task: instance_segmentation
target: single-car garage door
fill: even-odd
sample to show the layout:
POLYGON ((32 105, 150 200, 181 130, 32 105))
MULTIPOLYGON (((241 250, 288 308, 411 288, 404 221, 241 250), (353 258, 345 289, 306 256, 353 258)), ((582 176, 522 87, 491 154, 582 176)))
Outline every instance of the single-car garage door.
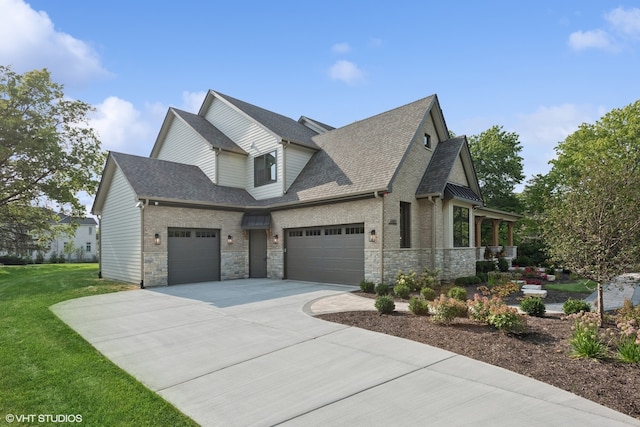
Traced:
POLYGON ((287 279, 358 285, 364 278, 364 224, 351 224, 348 225, 290 229, 286 230, 286 256, 285 261, 287 279))
POLYGON ((168 231, 168 285, 184 283, 191 283, 220 280, 220 247, 219 230, 209 229, 193 229, 171 228, 168 231))

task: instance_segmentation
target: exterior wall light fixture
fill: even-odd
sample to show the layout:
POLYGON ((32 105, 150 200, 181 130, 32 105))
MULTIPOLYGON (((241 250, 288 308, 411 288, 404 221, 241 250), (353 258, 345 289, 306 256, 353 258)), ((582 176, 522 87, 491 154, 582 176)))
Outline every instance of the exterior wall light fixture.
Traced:
POLYGON ((161 240, 160 235, 159 233, 155 233, 154 238, 155 245, 160 245, 161 240))
POLYGON ((273 239, 273 243, 276 245, 278 244, 279 240, 279 236, 276 234, 273 239))
POLYGON ((372 229, 370 232, 370 234, 369 241, 373 243, 377 242, 377 237, 375 229, 372 229))
POLYGON ((227 242, 229 245, 233 244, 233 239, 231 235, 228 235, 227 238, 227 242))

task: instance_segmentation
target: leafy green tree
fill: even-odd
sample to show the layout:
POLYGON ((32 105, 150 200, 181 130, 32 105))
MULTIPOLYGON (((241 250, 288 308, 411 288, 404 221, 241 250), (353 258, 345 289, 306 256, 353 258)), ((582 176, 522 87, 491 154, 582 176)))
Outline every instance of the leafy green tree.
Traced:
POLYGON ((85 213, 77 195, 81 190, 94 194, 98 184, 98 177, 105 158, 94 130, 88 126, 87 115, 93 109, 90 105, 78 100, 70 100, 64 96, 63 86, 52 81, 46 69, 17 74, 10 67, 0 66, 0 225, 2 238, 0 245, 5 246, 12 238, 11 228, 16 228, 16 219, 21 217, 20 232, 28 229, 32 234, 40 235, 48 230, 54 219, 54 212, 46 207, 79 215, 85 213))
POLYGON ((488 207, 507 211, 520 212, 519 202, 514 193, 515 187, 524 180, 523 167, 523 159, 519 154, 522 149, 518 135, 513 132, 505 132, 501 126, 496 125, 478 135, 473 135, 468 138, 470 150, 485 202, 488 207))
MULTIPOLYGON (((625 272, 637 271, 640 266, 640 158, 640 101, 621 109, 614 109, 594 124, 584 124, 556 148, 558 156, 550 173, 555 181, 556 188, 551 194, 543 228, 543 233, 552 256, 573 271, 598 283, 599 294, 602 284, 625 272)), ((600 298, 599 310, 602 314, 602 302, 600 298)))

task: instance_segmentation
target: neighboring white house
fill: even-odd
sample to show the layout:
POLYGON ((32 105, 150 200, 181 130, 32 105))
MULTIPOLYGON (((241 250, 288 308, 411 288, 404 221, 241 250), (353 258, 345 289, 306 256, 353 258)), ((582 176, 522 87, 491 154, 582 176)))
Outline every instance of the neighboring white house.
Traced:
MULTIPOLYGON (((54 253, 59 257, 62 256, 68 257, 65 253, 65 245, 71 245, 74 249, 71 255, 71 260, 76 261, 84 261, 97 260, 98 253, 97 222, 94 218, 90 217, 86 218, 76 218, 68 216, 64 216, 56 223, 60 225, 69 225, 73 221, 78 225, 73 234, 64 234, 57 237, 51 241, 48 249, 44 254, 45 260, 49 260, 54 253)), ((36 253, 32 255, 35 257, 36 253)))
MULTIPOLYGON (((100 273, 102 277, 151 286, 252 277, 263 277, 354 284, 362 280, 391 283, 399 270, 421 271, 426 267, 437 270, 445 280, 474 274, 482 221, 494 223, 494 246, 498 246, 497 226, 502 222, 513 223, 518 216, 485 208, 465 136, 451 138, 436 94, 336 129, 306 116, 295 120, 214 91, 209 91, 197 115, 170 107, 149 158, 113 152, 109 154, 92 211, 100 220, 100 273)), ((510 238, 501 249, 513 256, 516 250, 510 238)))

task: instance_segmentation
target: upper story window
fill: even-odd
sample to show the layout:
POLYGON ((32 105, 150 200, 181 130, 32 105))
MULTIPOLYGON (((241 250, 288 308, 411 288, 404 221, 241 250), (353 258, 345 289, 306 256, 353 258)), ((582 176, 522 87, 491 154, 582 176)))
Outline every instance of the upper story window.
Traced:
POLYGON ((429 134, 425 133, 423 137, 423 143, 425 148, 430 149, 432 148, 431 136, 429 134))
POLYGON ((90 227, 88 229, 88 234, 91 235, 92 235, 93 229, 94 228, 90 227))
POLYGON ((272 151, 254 159, 254 186, 256 187, 277 182, 277 170, 276 151, 272 151))

